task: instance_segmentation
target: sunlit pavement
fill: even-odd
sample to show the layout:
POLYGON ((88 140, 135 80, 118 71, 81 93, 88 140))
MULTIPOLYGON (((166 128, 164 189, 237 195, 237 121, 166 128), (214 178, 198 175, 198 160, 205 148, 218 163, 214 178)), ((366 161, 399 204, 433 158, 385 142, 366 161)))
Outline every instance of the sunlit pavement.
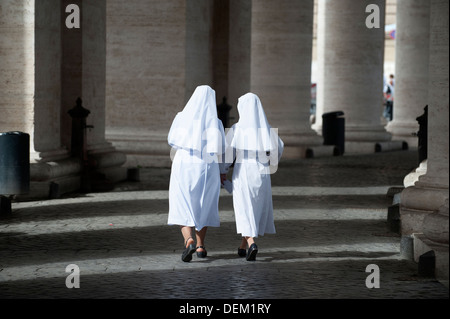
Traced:
POLYGON ((236 256, 240 238, 236 233, 231 195, 222 190, 219 204, 221 220, 221 228, 209 228, 206 241, 207 258, 201 259, 195 256, 190 264, 182 262, 183 239, 178 227, 167 225, 169 169, 141 169, 141 182, 120 183, 113 192, 104 193, 75 194, 52 200, 13 203, 13 215, 0 218, 0 298, 143 298, 147 299, 168 298, 339 299, 359 298, 396 299, 437 299, 448 298, 448 289, 434 279, 419 276, 417 264, 400 256, 400 236, 390 231, 387 222, 387 209, 392 203, 392 197, 387 196, 389 188, 402 186, 404 176, 417 166, 417 154, 411 150, 368 155, 319 158, 282 162, 276 174, 272 178, 276 233, 256 239, 259 249, 256 262, 249 262, 236 256), (66 278, 74 273, 65 268, 75 264, 79 270, 79 288, 66 288, 66 278), (370 288, 375 273, 365 268, 374 264, 379 270, 379 288, 370 288))

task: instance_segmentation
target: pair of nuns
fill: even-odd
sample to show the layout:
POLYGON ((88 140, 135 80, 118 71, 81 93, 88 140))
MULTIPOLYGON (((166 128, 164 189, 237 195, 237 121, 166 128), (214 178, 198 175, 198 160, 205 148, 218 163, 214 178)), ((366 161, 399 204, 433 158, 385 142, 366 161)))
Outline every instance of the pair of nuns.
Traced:
POLYGON ((169 209, 168 224, 180 226, 184 241, 182 261, 189 262, 196 251, 198 258, 204 258, 208 255, 204 244, 207 227, 220 227, 218 205, 221 185, 225 183, 230 166, 234 163, 232 178, 232 191, 237 233, 242 235, 242 240, 238 250, 238 256, 244 257, 249 261, 254 261, 259 250, 254 240, 259 236, 275 233, 270 173, 270 167, 278 164, 284 148, 283 142, 269 125, 260 100, 254 93, 248 93, 240 97, 238 103, 239 121, 225 134, 223 125, 217 115, 215 91, 207 85, 198 86, 182 111, 176 115, 169 132, 168 143, 176 152, 172 162, 169 190, 169 209))

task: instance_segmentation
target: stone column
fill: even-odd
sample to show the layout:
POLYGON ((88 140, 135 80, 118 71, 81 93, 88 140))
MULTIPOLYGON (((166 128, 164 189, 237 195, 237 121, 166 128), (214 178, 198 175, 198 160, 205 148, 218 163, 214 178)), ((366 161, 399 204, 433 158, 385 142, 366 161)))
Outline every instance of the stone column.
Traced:
POLYGON ((60 137, 61 133, 60 119, 61 99, 61 58, 62 54, 61 49, 61 19, 60 12, 61 4, 51 0, 35 1, 35 42, 34 46, 35 56, 35 88, 34 111, 34 137, 33 141, 34 149, 30 154, 32 161, 37 162, 47 162, 62 159, 68 157, 68 150, 62 146, 60 137))
POLYGON ((128 154, 126 166, 162 166, 171 167, 170 148, 167 142, 167 135, 175 115, 182 110, 197 85, 212 84, 212 67, 210 51, 210 29, 212 10, 211 0, 196 0, 190 1, 172 0, 136 1, 131 6, 120 0, 107 0, 107 17, 106 114, 106 135, 116 148, 128 154))
POLYGON ((94 127, 87 130, 87 142, 88 152, 95 161, 95 166, 98 172, 102 173, 111 181, 118 181, 126 178, 126 169, 120 166, 126 162, 125 154, 116 150, 111 143, 105 139, 106 95, 106 0, 82 0, 82 38, 82 94, 83 106, 91 111, 87 123, 94 127))
POLYGON ((395 93, 393 121, 389 122, 386 128, 393 135, 393 139, 400 139, 406 141, 410 147, 417 147, 418 143, 418 139, 411 134, 417 133, 419 126, 416 118, 423 113, 423 109, 428 102, 428 78, 429 46, 430 16, 429 18, 430 4, 430 0, 397 0, 397 6, 395 52, 396 56, 395 75, 395 93))
POLYGON ((33 140, 34 120, 34 103, 35 81, 34 83, 35 70, 34 66, 35 60, 34 42, 35 22, 34 13, 35 15, 34 1, 25 1, 9 0, 0 2, 0 41, 1 45, 0 56, 0 131, 4 132, 11 131, 21 131, 30 134, 30 145, 33 140))
POLYGON ((61 23, 63 27, 62 34, 62 62, 61 71, 62 75, 61 114, 62 131, 61 140, 70 149, 72 131, 71 126, 72 119, 67 112, 75 106, 78 97, 82 98, 82 106, 90 111, 86 121, 90 128, 86 130, 87 142, 87 150, 91 159, 92 169, 104 176, 108 183, 122 180, 126 178, 126 169, 120 166, 125 162, 126 158, 124 154, 116 151, 112 144, 105 140, 105 103, 106 97, 105 93, 106 79, 106 1, 86 0, 63 0, 62 5, 62 16, 61 23), (80 28, 67 28, 65 21, 69 13, 64 12, 68 4, 76 4, 80 10, 80 28))
POLYGON ((60 73, 59 62, 61 58, 60 43, 61 39, 59 10, 60 4, 47 0, 36 3, 32 1, 4 1, 0 4, 2 17, 1 16, 0 34, 2 39, 0 64, 2 81, 0 108, 1 112, 0 131, 22 131, 30 134, 30 150, 31 162, 38 162, 61 159, 67 156, 67 151, 62 148, 59 138, 60 134, 59 116, 60 112, 60 73))
POLYGON ((69 152, 61 143, 60 109, 61 99, 61 26, 60 3, 51 0, 35 1, 11 1, 1 1, 0 8, 0 36, 1 40, 0 61, 0 131, 21 131, 30 134, 30 193, 19 197, 35 198, 48 197, 51 190, 51 185, 59 185, 59 192, 76 190, 79 184, 79 180, 75 175, 79 170, 79 165, 68 160, 69 152))
POLYGON ((390 141, 391 135, 386 131, 381 122, 383 95, 384 23, 385 1, 381 0, 374 1, 370 0, 357 1, 347 0, 331 1, 319 0, 318 17, 318 58, 319 70, 317 88, 317 105, 316 122, 313 127, 320 135, 322 131, 322 114, 337 111, 344 111, 346 130, 345 134, 346 142, 345 153, 360 152, 374 152, 376 143, 390 141), (375 4, 379 9, 380 28, 367 28, 366 19, 371 12, 366 12, 366 7, 370 4, 375 4))
POLYGON ((274 128, 278 128, 280 136, 285 143, 285 157, 305 157, 307 148, 321 145, 323 141, 311 128, 309 120, 310 116, 311 90, 311 72, 314 0, 300 1, 285 0, 279 1, 273 1, 253 0, 251 10, 250 83, 250 91, 259 95, 269 121, 274 128))
POLYGON ((228 103, 233 106, 230 112, 230 116, 234 118, 230 122, 231 125, 238 121, 239 117, 237 109, 237 102, 239 97, 250 92, 250 72, 251 50, 251 28, 252 20, 251 15, 252 1, 229 0, 229 43, 228 76, 228 103))
POLYGON ((213 10, 211 31, 212 39, 212 61, 213 87, 216 92, 216 100, 217 104, 221 104, 225 95, 228 99, 229 73, 229 66, 230 28, 230 0, 213 0, 213 10))
POLYGON ((445 0, 431 0, 430 22, 429 70, 428 83, 428 147, 427 172, 419 177, 415 185, 407 188, 401 193, 400 215, 401 219, 401 231, 403 236, 414 235, 415 258, 429 250, 434 250, 436 254, 436 272, 442 274, 446 267, 446 279, 448 284, 448 201, 446 205, 445 203, 449 196, 449 124, 448 120, 449 112, 449 28, 448 20, 449 2, 445 0), (446 223, 446 232, 440 227, 446 223), (436 238, 440 238, 438 243, 435 242, 436 238), (447 264, 440 262, 445 259, 447 264))
POLYGON ((2 1, 0 13, 5 15, 1 20, 0 33, 2 37, 2 55, 0 63, 2 82, 6 85, 1 87, 2 93, 0 127, 2 131, 22 131, 30 134, 30 194, 20 197, 43 198, 77 190, 80 185, 80 161, 70 157, 70 144, 66 143, 70 138, 70 118, 66 111, 73 107, 78 96, 82 97, 92 112, 91 124, 98 130, 89 138, 89 148, 97 163, 97 167, 106 175, 114 180, 123 178, 125 174, 109 168, 123 164, 124 156, 116 152, 104 139, 104 125, 105 29, 102 25, 105 20, 104 1, 93 1, 83 1, 84 8, 81 14, 82 21, 80 30, 71 29, 76 34, 68 40, 63 36, 69 34, 65 24, 66 13, 65 8, 68 3, 75 3, 81 7, 81 1, 65 1, 44 0, 40 1, 2 1), (68 42, 75 53, 66 57, 68 42), (67 101, 67 92, 73 93, 73 99, 67 101), (78 37, 80 41, 69 42, 78 37), (80 59, 71 59, 74 55, 80 59), (67 88, 73 85, 73 91, 67 88))

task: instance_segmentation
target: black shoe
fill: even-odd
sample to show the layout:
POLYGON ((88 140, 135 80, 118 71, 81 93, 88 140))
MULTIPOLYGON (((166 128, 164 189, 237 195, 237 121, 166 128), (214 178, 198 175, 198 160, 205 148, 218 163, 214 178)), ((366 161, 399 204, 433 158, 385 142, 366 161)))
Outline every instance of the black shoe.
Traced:
POLYGON ((200 248, 204 250, 203 251, 197 252, 197 257, 200 258, 206 258, 207 256, 207 252, 204 246, 199 246, 195 248, 197 249, 196 250, 200 248))
POLYGON ((186 262, 190 262, 192 260, 192 256, 196 249, 194 244, 191 244, 183 251, 182 256, 182 261, 186 262))
POLYGON ((238 256, 241 257, 246 257, 247 254, 246 249, 244 249, 238 248, 238 256))
POLYGON ((254 261, 256 260, 256 256, 258 252, 258 248, 256 244, 254 242, 249 248, 246 258, 247 261, 254 261))

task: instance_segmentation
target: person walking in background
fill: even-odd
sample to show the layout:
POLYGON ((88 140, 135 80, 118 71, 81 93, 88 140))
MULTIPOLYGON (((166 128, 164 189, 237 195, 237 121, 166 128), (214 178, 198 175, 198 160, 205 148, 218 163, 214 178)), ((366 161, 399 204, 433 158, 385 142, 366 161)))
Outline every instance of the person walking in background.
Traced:
POLYGON ((385 109, 383 115, 388 121, 392 121, 393 119, 393 114, 394 94, 394 76, 395 75, 391 74, 388 81, 385 83, 383 91, 385 102, 385 109))
MULTIPOLYGON (((254 261, 258 252, 258 248, 255 242, 256 237, 276 233, 274 222, 271 183, 271 167, 276 167, 284 149, 284 144, 273 129, 269 125, 260 100, 258 96, 252 93, 247 93, 239 98, 238 105, 239 120, 228 132, 226 137, 227 147, 225 167, 220 171, 226 173, 231 163, 235 160, 232 178, 233 205, 234 207, 237 232, 242 235, 242 240, 238 250, 238 256, 245 257, 249 261, 254 261), (230 153, 233 158, 229 158, 230 153), (248 245, 248 253, 246 250, 248 245)), ((221 174, 221 183, 225 181, 227 175, 221 174)))
POLYGON ((208 255, 204 244, 207 227, 219 227, 220 223, 218 211, 218 205, 220 190, 220 175, 218 159, 224 152, 225 140, 224 128, 217 115, 215 91, 207 85, 197 87, 184 109, 176 115, 168 135, 168 142, 171 147, 176 149, 176 153, 173 159, 170 178, 169 191, 169 208, 168 225, 179 225, 184 239, 184 250, 182 254, 182 261, 187 262, 192 261, 192 256, 196 251, 198 257, 203 258, 208 255), (197 245, 193 237, 194 229, 197 245))

